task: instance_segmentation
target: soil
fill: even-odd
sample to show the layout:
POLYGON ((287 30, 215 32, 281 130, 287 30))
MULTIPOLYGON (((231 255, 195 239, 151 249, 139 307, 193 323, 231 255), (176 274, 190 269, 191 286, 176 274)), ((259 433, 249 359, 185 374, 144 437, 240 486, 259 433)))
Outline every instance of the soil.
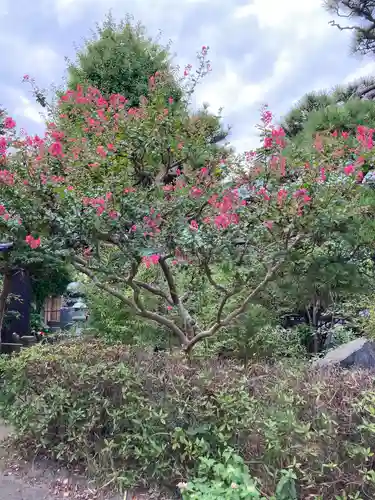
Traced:
POLYGON ((12 432, 11 428, 0 422, 0 500, 100 500, 156 500, 161 498, 158 494, 150 492, 128 492, 124 495, 114 495, 108 491, 97 488, 84 477, 66 470, 51 462, 41 460, 30 462, 20 459, 11 448, 7 441, 12 432))

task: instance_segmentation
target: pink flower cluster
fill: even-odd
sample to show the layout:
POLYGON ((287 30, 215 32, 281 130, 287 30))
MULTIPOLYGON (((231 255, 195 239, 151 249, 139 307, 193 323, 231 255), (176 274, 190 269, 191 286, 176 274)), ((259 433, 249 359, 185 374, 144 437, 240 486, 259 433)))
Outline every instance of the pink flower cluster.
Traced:
POLYGON ((41 245, 41 241, 40 237, 36 238, 35 238, 30 234, 26 236, 25 241, 30 247, 31 249, 35 249, 39 247, 41 245))
POLYGON ((4 170, 0 170, 0 184, 4 184, 10 186, 14 185, 15 181, 14 178, 14 174, 13 174, 9 171, 5 169, 4 170))
POLYGON ((160 259, 160 256, 156 254, 154 254, 150 256, 144 256, 142 259, 142 263, 147 267, 145 268, 150 268, 152 264, 153 265, 154 265, 158 263, 160 259))

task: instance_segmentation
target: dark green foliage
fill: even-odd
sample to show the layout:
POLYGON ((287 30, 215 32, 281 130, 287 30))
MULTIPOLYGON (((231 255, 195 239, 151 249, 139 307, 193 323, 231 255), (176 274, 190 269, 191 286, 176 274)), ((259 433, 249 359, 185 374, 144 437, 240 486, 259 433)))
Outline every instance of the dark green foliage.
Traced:
POLYGON ((77 62, 69 64, 68 73, 68 87, 75 90, 78 84, 92 86, 101 90, 105 96, 118 93, 124 95, 129 101, 131 106, 138 106, 140 96, 148 96, 149 90, 149 78, 158 71, 170 75, 170 86, 166 88, 166 100, 170 95, 176 100, 181 99, 181 92, 170 62, 169 47, 163 47, 146 36, 144 28, 140 24, 134 25, 129 18, 118 24, 109 15, 102 26, 97 26, 97 31, 92 40, 87 41, 83 49, 79 50, 77 54, 77 62))
POLYGON ((95 289, 91 286, 87 284, 86 289, 85 301, 88 306, 90 313, 89 317, 88 330, 109 343, 115 342, 130 345, 156 346, 166 348, 168 347, 166 340, 167 334, 160 327, 140 321, 129 309, 125 308, 118 299, 100 290, 95 289))
POLYGON ((283 119, 282 126, 289 137, 293 137, 302 131, 305 123, 309 115, 312 111, 317 111, 333 103, 327 92, 312 92, 305 95, 292 109, 283 119))
MULTIPOLYGON (((118 484, 160 481, 175 486, 178 481, 195 477, 200 457, 206 457, 221 461, 223 452, 231 446, 249 465, 251 476, 259 479, 261 492, 268 498, 275 493, 281 470, 290 467, 297 477, 298 498, 323 498, 329 500, 361 490, 371 499, 375 494, 375 486, 371 478, 369 457, 375 445, 374 424, 374 396, 372 392, 372 375, 365 372, 327 372, 324 377, 308 368, 300 367, 289 360, 287 366, 253 365, 246 371, 230 361, 187 362, 182 356, 153 355, 119 346, 106 347, 99 343, 72 343, 64 345, 29 348, 13 359, 0 359, 1 401, 1 415, 15 426, 19 441, 29 453, 39 452, 68 463, 81 465, 107 482, 112 479, 118 484)), ((291 487, 285 482, 285 490, 291 487)))
POLYGON ((339 86, 329 91, 311 92, 305 95, 292 109, 283 119, 282 125, 288 137, 308 140, 318 131, 325 131, 332 132, 337 129, 340 132, 344 131, 355 132, 357 126, 365 124, 369 127, 375 126, 375 105, 373 100, 361 99, 361 88, 368 88, 375 83, 374 78, 365 78, 346 85, 339 86))
POLYGON ((305 137, 310 137, 315 133, 321 131, 327 131, 332 132, 336 130, 339 132, 345 131, 350 132, 355 132, 358 126, 365 124, 370 128, 375 127, 375 102, 371 100, 362 100, 357 98, 350 100, 343 105, 333 104, 310 113, 304 125, 304 132, 305 137))
POLYGON ((31 275, 33 295, 37 310, 40 310, 46 298, 50 296, 57 296, 61 295, 65 292, 68 285, 72 280, 72 274, 67 267, 56 261, 56 264, 52 266, 41 266, 33 271, 31 275))

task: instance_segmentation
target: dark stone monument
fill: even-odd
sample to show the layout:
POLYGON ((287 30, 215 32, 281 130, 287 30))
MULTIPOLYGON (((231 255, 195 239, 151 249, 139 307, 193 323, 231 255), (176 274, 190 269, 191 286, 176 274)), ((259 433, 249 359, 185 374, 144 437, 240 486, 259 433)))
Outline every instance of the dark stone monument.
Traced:
POLYGON ((20 337, 26 336, 30 334, 30 318, 32 291, 30 276, 28 272, 21 269, 19 269, 12 272, 10 279, 10 288, 9 292, 10 296, 10 301, 7 303, 5 316, 1 333, 1 340, 2 344, 14 343, 13 333, 16 333, 20 337))

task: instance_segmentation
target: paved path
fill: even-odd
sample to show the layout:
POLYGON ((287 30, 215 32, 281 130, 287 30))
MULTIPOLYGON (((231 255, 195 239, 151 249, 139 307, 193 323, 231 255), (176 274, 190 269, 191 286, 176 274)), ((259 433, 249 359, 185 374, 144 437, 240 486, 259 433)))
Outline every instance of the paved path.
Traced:
MULTIPOLYGON (((69 478, 65 472, 59 469, 49 468, 48 466, 40 467, 27 463, 4 459, 6 455, 6 450, 1 444, 11 433, 11 429, 0 422, 0 452, 1 456, 0 461, 0 500, 99 500, 104 500, 105 497, 88 488, 85 480, 80 484, 72 478, 69 478)), ((110 500, 122 500, 119 496, 110 500)))
POLYGON ((54 495, 48 487, 40 485, 32 486, 30 485, 20 478, 16 478, 11 476, 5 476, 1 473, 0 478, 0 492, 1 500, 55 500, 63 498, 70 498, 68 497, 58 496, 54 495))
POLYGON ((44 464, 35 465, 25 462, 14 460, 4 459, 7 455, 6 449, 1 444, 3 440, 10 436, 11 430, 0 421, 0 500, 124 500, 151 500, 162 499, 158 495, 141 492, 131 494, 130 491, 126 497, 118 495, 113 496, 96 491, 89 487, 87 480, 83 478, 73 476, 66 471, 58 468, 52 464, 44 464))

